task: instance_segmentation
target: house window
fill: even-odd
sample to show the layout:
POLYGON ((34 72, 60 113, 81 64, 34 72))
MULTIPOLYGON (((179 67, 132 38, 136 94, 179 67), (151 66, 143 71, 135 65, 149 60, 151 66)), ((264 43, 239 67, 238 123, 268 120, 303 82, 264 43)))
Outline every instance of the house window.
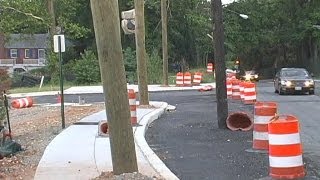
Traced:
POLYGON ((31 53, 30 49, 25 49, 25 58, 30 58, 30 51, 31 53))
POLYGON ((39 49, 38 52, 38 58, 41 59, 45 59, 45 50, 43 49, 39 49))
POLYGON ((10 49, 10 57, 13 58, 17 58, 18 56, 18 54, 17 49, 10 49))

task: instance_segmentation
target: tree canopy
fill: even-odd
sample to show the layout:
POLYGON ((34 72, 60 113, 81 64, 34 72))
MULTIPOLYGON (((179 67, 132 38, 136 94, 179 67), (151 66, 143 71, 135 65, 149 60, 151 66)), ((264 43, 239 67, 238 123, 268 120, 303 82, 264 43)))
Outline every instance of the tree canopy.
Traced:
MULTIPOLYGON (((320 2, 316 0, 298 0, 294 1, 282 0, 239 0, 224 7, 224 19, 226 55, 226 61, 233 61, 238 57, 241 61, 242 68, 248 69, 256 69, 266 76, 270 76, 274 69, 285 66, 304 67, 316 74, 320 74, 319 63, 319 46, 320 30, 313 25, 320 25, 320 2), (249 19, 242 19, 237 12, 248 15, 249 19)), ((170 0, 168 4, 168 35, 169 63, 185 60, 192 67, 204 67, 207 61, 212 59, 213 48, 212 41, 207 35, 213 32, 210 10, 211 6, 207 0, 190 0, 178 1, 170 0)), ((48 11, 43 10, 47 8, 46 1, 40 0, 2 0, 0 4, 1 10, 0 31, 6 33, 41 33, 48 32, 51 21, 48 11)), ((55 25, 62 27, 66 36, 77 43, 77 53, 84 52, 85 49, 95 49, 94 37, 90 5, 88 0, 55 0, 55 25)), ((160 0, 147 0, 145 4, 146 36, 146 46, 148 54, 156 52, 161 56, 161 23, 160 0)), ((134 35, 122 35, 123 49, 129 48, 135 50, 135 40, 134 35)), ((119 0, 120 11, 133 9, 133 0, 119 0)), ((77 59, 79 55, 75 57, 68 57, 72 59, 77 59)))

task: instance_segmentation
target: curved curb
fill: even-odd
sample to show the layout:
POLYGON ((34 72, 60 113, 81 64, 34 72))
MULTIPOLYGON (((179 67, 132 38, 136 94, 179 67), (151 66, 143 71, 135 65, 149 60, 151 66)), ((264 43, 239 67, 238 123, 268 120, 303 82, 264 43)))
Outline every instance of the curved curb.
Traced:
POLYGON ((141 119, 139 123, 139 124, 143 126, 141 128, 137 128, 135 132, 134 131, 136 144, 137 144, 141 151, 155 171, 163 178, 166 179, 174 180, 178 180, 179 178, 173 173, 171 171, 162 161, 154 152, 149 146, 145 139, 145 133, 147 129, 149 124, 160 117, 165 111, 168 105, 166 102, 157 102, 153 101, 152 104, 157 103, 161 103, 161 106, 159 107, 155 110, 147 114, 141 119))

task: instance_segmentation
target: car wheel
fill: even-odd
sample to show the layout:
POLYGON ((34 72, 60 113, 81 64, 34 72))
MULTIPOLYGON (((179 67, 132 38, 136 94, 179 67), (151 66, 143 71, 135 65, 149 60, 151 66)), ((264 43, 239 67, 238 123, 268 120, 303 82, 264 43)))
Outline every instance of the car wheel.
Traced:
POLYGON ((309 95, 314 95, 314 90, 310 90, 309 93, 309 95))

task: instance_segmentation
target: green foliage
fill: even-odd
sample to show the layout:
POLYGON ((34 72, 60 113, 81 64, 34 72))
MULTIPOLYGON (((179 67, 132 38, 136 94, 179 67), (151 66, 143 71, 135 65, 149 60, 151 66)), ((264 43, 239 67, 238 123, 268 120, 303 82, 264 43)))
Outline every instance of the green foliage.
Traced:
POLYGON ((7 72, 8 71, 4 69, 0 69, 0 83, 1 81, 0 88, 0 125, 2 125, 1 122, 2 119, 3 121, 6 115, 6 113, 3 101, 3 92, 9 90, 9 89, 11 85, 11 81, 9 76, 7 72))
POLYGON ((153 50, 151 54, 148 59, 147 74, 148 72, 148 83, 151 84, 161 84, 162 82, 162 72, 163 62, 161 58, 156 50, 153 50))
POLYGON ((77 84, 92 84, 96 83, 101 82, 101 78, 99 64, 98 60, 96 56, 93 51, 85 51, 85 53, 81 55, 81 59, 77 60, 75 60, 75 64, 73 70, 75 74, 75 80, 77 84))
POLYGON ((129 47, 125 49, 124 48, 123 55, 125 68, 127 80, 128 82, 133 84, 133 83, 137 82, 137 69, 136 54, 134 50, 129 47))

